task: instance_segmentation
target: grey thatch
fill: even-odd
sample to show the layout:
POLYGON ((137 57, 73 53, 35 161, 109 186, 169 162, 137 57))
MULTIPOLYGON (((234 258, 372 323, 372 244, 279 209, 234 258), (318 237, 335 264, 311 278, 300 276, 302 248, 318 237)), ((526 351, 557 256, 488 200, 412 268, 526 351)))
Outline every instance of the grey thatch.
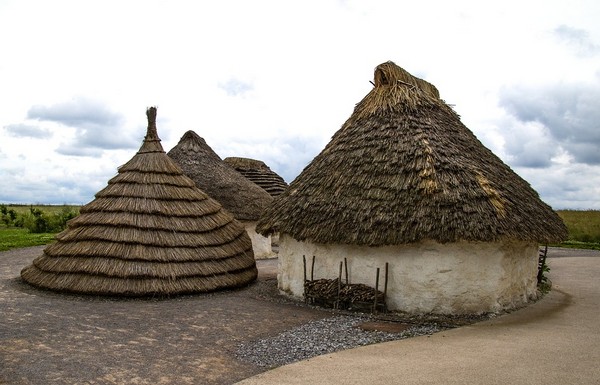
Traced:
POLYGON ((275 232, 286 233, 296 239, 322 243, 352 244, 376 246, 406 244, 428 239, 444 243, 459 241, 493 241, 505 239, 546 242, 560 241, 567 237, 566 228, 557 214, 543 202, 527 182, 521 178, 488 149, 462 124, 458 115, 440 99, 435 86, 413 76, 392 62, 387 62, 376 67, 374 87, 356 107, 353 113, 324 149, 302 172, 276 200, 257 225, 257 231, 266 234, 275 232))
POLYGON ((204 191, 211 197, 219 202, 223 207, 234 215, 236 219, 246 221, 256 221, 262 213, 272 202, 273 198, 265 191, 245 178, 222 160, 212 149, 203 138, 192 131, 187 131, 182 137, 177 145, 168 152, 168 156, 172 158, 182 169, 185 174, 195 182, 198 187, 204 191))
POLYGON ((272 196, 275 197, 281 194, 287 188, 287 184, 281 176, 271 170, 263 161, 240 157, 226 157, 224 161, 245 177, 263 189, 272 196))
POLYGON ((106 295, 143 296, 203 292, 246 285, 256 279, 257 273, 251 241, 243 226, 217 202, 200 190, 164 152, 156 130, 156 107, 148 108, 148 132, 140 149, 132 159, 118 169, 118 174, 108 182, 107 187, 97 193, 94 200, 81 208, 80 215, 69 222, 66 230, 56 236, 56 243, 45 247, 43 254, 21 272, 22 279, 35 286, 59 291, 106 295))

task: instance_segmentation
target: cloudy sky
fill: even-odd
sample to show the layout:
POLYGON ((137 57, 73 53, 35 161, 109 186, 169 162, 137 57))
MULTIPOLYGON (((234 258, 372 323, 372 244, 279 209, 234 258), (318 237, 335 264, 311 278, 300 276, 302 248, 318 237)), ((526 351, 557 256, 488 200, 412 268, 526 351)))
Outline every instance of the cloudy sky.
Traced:
POLYGON ((533 186, 553 209, 600 209, 600 1, 578 1, 393 1, 363 0, 245 1, 126 1, 0 0, 0 203, 87 203, 138 149, 145 133, 147 106, 158 105, 158 128, 165 151, 173 147, 187 130, 195 130, 221 157, 240 156, 261 159, 290 183, 321 150, 371 88, 374 66, 389 60, 437 86, 443 99, 460 114, 463 122, 487 146, 533 186))

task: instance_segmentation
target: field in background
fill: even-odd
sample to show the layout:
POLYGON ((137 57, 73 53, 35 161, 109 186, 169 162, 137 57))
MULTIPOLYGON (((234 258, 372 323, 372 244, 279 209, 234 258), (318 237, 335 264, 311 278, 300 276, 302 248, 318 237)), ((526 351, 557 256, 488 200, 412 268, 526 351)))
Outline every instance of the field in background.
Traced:
MULTIPOLYGON (((52 242, 55 233, 61 230, 58 225, 52 227, 54 231, 41 231, 36 233, 31 231, 32 221, 36 221, 51 224, 55 221, 63 225, 64 220, 68 220, 74 213, 78 213, 80 206, 70 205, 2 205, 7 214, 2 214, 3 221, 0 221, 0 252, 15 248, 42 245, 52 242), (32 213, 39 213, 38 218, 32 213), (15 217, 12 221, 11 215, 15 217)), ((569 240, 556 246, 592 249, 600 250, 600 210, 560 210, 556 211, 565 223, 569 231, 569 240)))
POLYGON ((600 250, 600 210, 560 210, 556 212, 562 218, 568 229, 569 233, 569 240, 560 245, 565 247, 584 248, 600 250))
POLYGON ((31 208, 40 210, 46 213, 51 214, 57 214, 65 211, 65 209, 70 210, 74 210, 78 211, 81 206, 75 205, 46 205, 32 204, 34 205, 26 204, 6 204, 7 209, 13 209, 16 213, 21 214, 26 214, 31 212, 31 208))

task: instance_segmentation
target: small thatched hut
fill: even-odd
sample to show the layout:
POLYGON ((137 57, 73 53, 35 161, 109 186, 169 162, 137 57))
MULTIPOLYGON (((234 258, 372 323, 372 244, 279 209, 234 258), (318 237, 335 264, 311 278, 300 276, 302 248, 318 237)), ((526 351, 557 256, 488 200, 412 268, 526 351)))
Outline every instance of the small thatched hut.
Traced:
POLYGON ((413 312, 470 313, 496 311, 517 306, 536 296, 537 244, 559 241, 566 237, 566 228, 556 213, 542 201, 532 188, 480 142, 461 122, 459 116, 441 100, 435 86, 411 75, 393 63, 388 61, 375 69, 374 87, 356 107, 353 113, 324 149, 274 202, 258 224, 257 230, 264 234, 280 232, 279 271, 279 288, 297 296, 303 295, 303 255, 316 257, 314 278, 334 278, 338 276, 339 262, 347 257, 350 282, 374 285, 376 268, 389 263, 388 308, 413 312))
POLYGON ((106 295, 145 296, 203 292, 242 286, 255 280, 257 273, 251 242, 242 225, 217 202, 200 190, 163 151, 156 129, 156 108, 148 108, 148 132, 138 153, 129 161, 118 169, 118 174, 108 182, 108 186, 96 194, 95 199, 80 209, 80 215, 69 222, 66 230, 56 236, 56 243, 45 247, 43 254, 21 272, 22 279, 35 286, 58 291, 106 295))
POLYGON ((287 188, 287 184, 282 177, 273 171, 262 161, 248 158, 238 157, 226 157, 224 161, 245 177, 263 189, 272 196, 275 197, 281 194, 287 188))
POLYGON ((203 138, 192 131, 187 131, 182 137, 177 145, 166 154, 179 165, 185 174, 195 182, 197 186, 218 202, 227 210, 233 214, 235 218, 243 223, 252 241, 255 258, 267 258, 273 256, 270 236, 264 237, 255 232, 256 223, 262 213, 272 202, 273 198, 265 191, 244 177, 224 162, 212 149, 203 138))

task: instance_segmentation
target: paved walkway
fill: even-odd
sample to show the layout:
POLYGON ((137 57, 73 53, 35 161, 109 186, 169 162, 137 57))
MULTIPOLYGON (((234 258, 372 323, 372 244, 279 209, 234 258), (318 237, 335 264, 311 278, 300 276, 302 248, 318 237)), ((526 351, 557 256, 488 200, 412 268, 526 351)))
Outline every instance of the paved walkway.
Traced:
POLYGON ((245 380, 239 383, 244 385, 293 384, 478 384, 600 384, 600 258, 594 257, 600 254, 592 252, 580 254, 588 256, 549 259, 553 291, 536 304, 492 320, 427 336, 363 347, 323 356, 281 367, 245 380))

